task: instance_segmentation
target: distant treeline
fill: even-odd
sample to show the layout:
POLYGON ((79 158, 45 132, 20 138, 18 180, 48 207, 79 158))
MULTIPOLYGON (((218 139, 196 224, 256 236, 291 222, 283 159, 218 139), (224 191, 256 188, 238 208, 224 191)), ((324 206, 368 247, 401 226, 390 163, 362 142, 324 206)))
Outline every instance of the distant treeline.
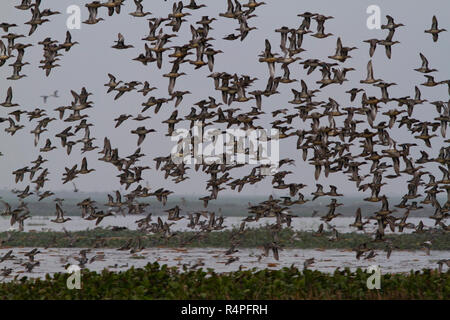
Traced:
MULTIPOLYGON (((182 214, 192 211, 207 210, 216 212, 225 216, 248 216, 248 204, 256 205, 269 197, 250 197, 246 196, 238 197, 229 197, 225 196, 213 201, 210 201, 208 207, 205 209, 202 201, 198 200, 198 197, 186 197, 174 196, 169 198, 165 206, 164 206, 153 197, 140 200, 140 202, 150 204, 146 209, 146 213, 152 212, 155 216, 165 214, 164 211, 178 204, 182 209, 182 214)), ((81 215, 81 209, 75 205, 84 199, 89 198, 97 202, 96 206, 101 210, 108 209, 103 205, 108 201, 106 193, 77 193, 61 192, 54 196, 65 199, 63 203, 63 208, 67 216, 76 216, 81 215)), ((336 210, 345 216, 353 216, 358 208, 361 208, 363 216, 369 216, 380 209, 381 203, 372 203, 363 201, 362 198, 352 197, 339 197, 338 202, 345 204, 336 210)), ((318 211, 319 216, 324 214, 329 210, 326 206, 330 201, 331 197, 325 197, 313 201, 309 201, 302 205, 294 205, 290 207, 291 213, 301 216, 310 217, 314 211, 318 211)), ((31 197, 25 200, 33 216, 50 216, 55 214, 55 202, 51 199, 45 199, 39 202, 35 197, 31 197)), ((0 198, 13 206, 18 205, 19 202, 12 192, 0 191, 0 198)), ((425 208, 414 211, 411 215, 417 217, 429 216, 433 214, 434 210, 431 206, 423 205, 425 208)), ((390 200, 390 204, 394 210, 394 205, 400 203, 401 199, 393 197, 390 200)), ((397 209, 399 215, 403 214, 404 209, 397 209)), ((0 203, 0 213, 4 209, 0 203)))

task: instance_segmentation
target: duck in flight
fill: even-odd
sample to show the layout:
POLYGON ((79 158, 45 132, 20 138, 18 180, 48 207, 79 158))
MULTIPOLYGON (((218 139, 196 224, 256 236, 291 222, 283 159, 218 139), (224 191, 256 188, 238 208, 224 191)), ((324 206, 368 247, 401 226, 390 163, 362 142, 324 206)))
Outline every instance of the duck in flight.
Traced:
POLYGON ((439 37, 439 33, 447 31, 446 29, 439 29, 438 26, 438 22, 436 16, 433 16, 432 21, 432 25, 430 29, 423 31, 426 33, 427 33, 431 34, 434 42, 437 42, 439 37))
POLYGON ((421 53, 419 53, 422 63, 421 67, 419 68, 414 69, 415 71, 423 73, 429 73, 439 71, 436 69, 430 69, 428 65, 429 65, 429 63, 426 57, 421 53))
POLYGON ((123 49, 134 48, 134 46, 132 45, 125 45, 125 41, 124 36, 120 33, 118 33, 118 40, 117 40, 115 45, 112 46, 112 48, 119 49, 123 49))
POLYGON ((73 220, 70 218, 64 218, 64 213, 59 203, 56 203, 56 217, 55 219, 51 219, 50 221, 56 223, 64 223, 70 220, 73 220))
POLYGON ((128 13, 131 15, 135 17, 144 17, 151 14, 151 12, 144 12, 143 10, 143 6, 142 4, 143 0, 134 0, 134 2, 136 6, 136 10, 134 12, 128 13))
POLYGON ((53 94, 49 95, 43 95, 39 97, 43 98, 43 103, 46 104, 47 104, 48 98, 52 97, 57 98, 59 97, 58 92, 58 90, 55 90, 53 94))
POLYGON ((5 102, 1 103, 0 106, 2 106, 6 108, 10 108, 19 106, 19 104, 12 103, 13 94, 12 89, 12 87, 9 87, 7 91, 7 93, 6 97, 5 102))

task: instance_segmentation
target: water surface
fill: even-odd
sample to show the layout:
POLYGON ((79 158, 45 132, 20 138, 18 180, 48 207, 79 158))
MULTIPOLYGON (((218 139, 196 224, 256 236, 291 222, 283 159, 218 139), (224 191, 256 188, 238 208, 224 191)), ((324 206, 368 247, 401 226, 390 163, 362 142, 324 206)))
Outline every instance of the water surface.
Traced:
MULTIPOLYGON (((358 261, 351 250, 292 249, 287 249, 280 251, 280 260, 276 261, 271 254, 267 257, 261 256, 262 250, 258 249, 241 249, 231 256, 240 258, 236 261, 227 265, 230 256, 225 255, 226 249, 210 248, 192 248, 188 249, 166 248, 149 248, 133 255, 128 251, 120 251, 116 249, 91 249, 87 256, 89 260, 96 255, 104 258, 86 264, 87 268, 93 271, 100 271, 106 268, 112 271, 124 271, 133 266, 137 268, 142 267, 149 263, 157 262, 162 265, 175 266, 182 272, 184 266, 188 269, 197 266, 204 269, 211 268, 220 273, 236 271, 241 267, 245 270, 254 268, 259 269, 278 269, 293 266, 303 269, 304 260, 315 257, 315 263, 309 269, 330 273, 334 272, 338 268, 349 268, 353 271, 357 268, 366 268, 373 265, 379 266, 382 273, 400 273, 427 268, 437 268, 437 260, 450 258, 450 251, 431 251, 429 256, 423 251, 394 251, 388 260, 384 251, 376 251, 377 255, 372 259, 366 260, 362 258, 358 261)), ((36 255, 35 259, 41 263, 30 272, 25 272, 25 267, 21 265, 29 259, 24 254, 33 248, 13 248, 14 259, 0 263, 0 268, 11 268, 15 271, 2 281, 10 281, 16 276, 38 277, 42 278, 47 273, 51 274, 59 272, 66 272, 65 265, 70 264, 79 264, 73 257, 78 257, 80 248, 51 248, 47 249, 39 248, 42 253, 36 255)), ((11 249, 0 249, 1 256, 11 249)))

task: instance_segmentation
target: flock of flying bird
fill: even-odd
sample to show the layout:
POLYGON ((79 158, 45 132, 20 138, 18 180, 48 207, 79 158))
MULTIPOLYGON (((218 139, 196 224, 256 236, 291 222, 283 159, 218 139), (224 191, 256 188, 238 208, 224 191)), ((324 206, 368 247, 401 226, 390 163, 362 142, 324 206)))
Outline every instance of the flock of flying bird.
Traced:
MULTIPOLYGON (((158 89, 147 82, 118 80, 114 74, 108 74, 107 93, 113 93, 116 101, 129 92, 136 91, 146 98, 138 115, 122 114, 115 119, 115 129, 128 120, 150 124, 148 110, 153 109, 155 114, 165 109, 176 108, 164 122, 170 136, 180 122, 201 123, 203 127, 215 124, 233 127, 258 129, 257 120, 269 108, 263 100, 281 93, 276 89, 299 81, 290 77, 290 71, 298 62, 306 72, 298 90, 291 87, 293 97, 287 104, 293 106, 270 111, 273 118, 271 126, 280 132, 278 139, 296 139, 296 147, 301 153, 302 161, 314 166, 315 179, 335 173, 346 174, 360 192, 371 191, 365 201, 381 204, 381 208, 365 221, 359 208, 352 227, 362 231, 372 219, 378 225, 372 241, 385 242, 389 257, 393 247, 385 235, 386 228, 400 232, 409 227, 419 233, 449 232, 450 228, 445 222, 450 213, 450 140, 446 138, 446 130, 450 120, 450 101, 428 101, 422 98, 419 85, 415 85, 415 96, 391 97, 387 89, 397 84, 375 78, 371 59, 367 65, 367 78, 360 81, 360 86, 348 90, 350 106, 343 107, 330 96, 327 101, 319 101, 314 97, 330 85, 343 85, 353 68, 344 66, 355 47, 344 46, 340 37, 336 38, 336 50, 328 62, 316 58, 302 59, 299 54, 308 51, 302 47, 305 37, 320 39, 334 36, 325 32, 325 24, 334 17, 310 12, 300 13, 298 27, 282 26, 274 31, 280 34, 280 53, 275 52, 267 39, 258 61, 269 68, 266 89, 250 89, 258 79, 247 75, 232 74, 214 70, 215 56, 224 53, 214 47, 210 33, 214 21, 223 18, 237 20, 238 26, 234 32, 223 37, 227 41, 245 40, 256 27, 250 27, 248 23, 263 3, 252 0, 243 5, 238 0, 227 0, 227 10, 216 17, 204 16, 190 25, 191 39, 187 43, 169 46, 193 12, 207 6, 192 0, 187 4, 174 2, 172 11, 166 17, 148 18, 149 34, 143 39, 145 52, 132 59, 148 67, 155 65, 160 69, 167 63, 172 65, 169 72, 163 75, 168 81, 168 97, 151 97, 151 91, 158 89), (222 100, 210 96, 197 102, 186 116, 179 116, 179 110, 184 96, 192 92, 176 90, 176 80, 185 74, 179 70, 188 64, 195 70, 206 67, 212 73, 208 76, 222 100), (382 188, 388 181, 403 176, 408 176, 407 192, 396 207, 404 210, 402 218, 395 217, 382 188), (434 209, 435 227, 407 223, 409 214, 427 205, 434 209), (390 129, 404 127, 417 142, 398 143, 390 134, 390 129), (427 108, 429 114, 436 113, 432 122, 414 118, 414 108, 427 108), (322 78, 316 82, 319 88, 311 89, 307 77, 320 70, 322 78), (439 134, 447 145, 441 146, 436 154, 431 142, 439 134), (425 166, 437 166, 442 173, 440 178, 424 170, 425 166), (372 86, 380 88, 381 96, 368 96, 366 89, 372 86), (245 112, 232 106, 248 102, 255 105, 245 112), (436 195, 447 192, 447 201, 441 204, 436 195), (415 148, 420 151, 421 158, 413 159, 415 148), (277 76, 277 67, 281 67, 283 75, 277 76), (426 196, 420 201, 420 188, 426 196), (385 118, 377 122, 380 112, 385 118), (354 102, 360 95, 360 104, 354 102), (422 180, 427 174, 429 182, 422 180)), ((105 217, 117 214, 146 214, 145 218, 136 221, 139 230, 145 233, 159 234, 167 239, 178 235, 169 227, 182 218, 190 220, 188 227, 198 231, 185 244, 203 237, 210 232, 223 229, 224 217, 207 210, 208 202, 218 198, 219 192, 228 188, 240 192, 247 185, 254 185, 267 178, 262 172, 268 165, 254 166, 249 174, 236 178, 232 178, 232 170, 245 165, 228 163, 195 164, 194 169, 210 176, 205 185, 210 194, 202 198, 205 210, 182 215, 183 209, 178 206, 168 209, 166 222, 160 216, 154 223, 145 203, 138 200, 154 197, 164 205, 172 191, 162 188, 154 190, 142 184, 142 174, 151 167, 139 165, 146 136, 156 131, 143 125, 129 132, 137 137, 137 150, 129 155, 121 156, 108 137, 104 138, 99 160, 108 163, 117 169, 120 183, 128 193, 122 196, 120 192, 108 196, 107 211, 99 210, 97 203, 89 198, 78 203, 84 220, 95 220, 98 226, 105 217)), ((85 86, 78 92, 71 90, 73 98, 69 105, 55 108, 55 117, 48 115, 49 109, 22 110, 13 100, 13 92, 10 86, 0 109, 9 111, 0 121, 10 125, 3 130, 12 136, 25 127, 24 116, 33 126, 34 144, 40 151, 39 157, 28 165, 13 171, 16 184, 28 180, 30 184, 23 190, 13 190, 21 201, 15 209, 5 202, 4 216, 11 216, 11 226, 17 223, 22 231, 25 221, 32 214, 23 200, 34 194, 39 201, 55 195, 50 190, 43 191, 50 172, 45 166, 45 154, 57 148, 65 148, 68 156, 78 144, 83 155, 99 148, 89 130, 93 126, 86 111, 95 105, 89 98, 92 94, 85 86), (49 136, 41 147, 41 135, 50 133, 50 122, 67 122, 67 128, 53 136, 61 142, 59 147, 49 136)), ((294 172, 281 169, 286 165, 294 165, 295 159, 286 158, 279 161, 279 171, 271 176, 273 189, 288 190, 288 195, 277 199, 272 196, 267 200, 248 208, 249 215, 230 239, 231 245, 225 254, 231 256, 227 263, 237 261, 233 256, 250 222, 269 217, 275 218, 275 223, 270 226, 272 237, 264 247, 263 257, 272 252, 277 261, 282 248, 277 237, 285 225, 290 228, 292 219, 298 216, 291 213, 290 208, 324 196, 331 197, 328 213, 320 218, 333 230, 330 241, 339 241, 339 234, 330 222, 340 215, 336 210, 341 204, 337 198, 342 196, 332 184, 327 192, 320 183, 309 201, 300 191, 306 184, 285 181, 294 172)), ((19 80, 27 75, 21 75, 25 50, 33 44, 17 43, 18 39, 28 39, 23 35, 7 32, 17 24, 1 23, 7 45, 0 39, 0 67, 15 55, 12 75, 7 80, 19 80)), ((49 77, 63 54, 81 43, 72 41, 72 35, 68 31, 63 44, 49 37, 39 42, 45 52, 41 67, 49 77)), ((369 39, 369 57, 374 56, 377 46, 384 46, 387 58, 391 59, 394 45, 400 44, 394 37, 396 29, 405 26, 387 15, 387 23, 381 27, 389 32, 386 39, 369 39)), ((17 9, 31 12, 29 37, 39 27, 49 21, 48 17, 59 12, 41 8, 41 1, 23 0, 17 9)), ((155 158, 156 170, 161 170, 177 184, 189 178, 187 164, 175 164, 170 155, 155 158)), ((125 0, 108 0, 88 3, 89 18, 82 23, 93 25, 105 20, 99 16, 99 9, 108 8, 108 16, 119 15, 125 0)), ((450 95, 450 80, 435 81, 433 74, 438 70, 430 68, 426 55, 419 53, 421 66, 414 70, 426 77, 422 87, 448 86, 450 95)), ((92 172, 85 156, 78 163, 66 168, 61 181, 65 184, 92 172)), ((373 258, 376 254, 368 242, 355 249, 357 257, 373 258)), ((63 199, 56 198, 56 223, 65 223, 71 219, 64 216, 63 199)), ((424 31, 436 42, 444 29, 439 29, 437 19, 433 16, 431 28, 424 31)), ((135 18, 144 18, 152 13, 144 11, 142 0, 134 0, 137 9, 129 14, 135 18)), ((120 249, 138 253, 143 248, 139 239, 129 241, 120 249)), ((112 49, 127 50, 135 47, 126 43, 124 35, 120 33, 112 49)), ((35 250, 27 255, 31 260, 24 266, 29 270, 33 269, 35 250)), ((87 263, 86 250, 81 251, 79 261, 83 266, 87 263)), ((324 236, 323 223, 314 236, 324 236)), ((313 265, 315 259, 308 259, 303 266, 313 265)), ((429 249, 432 241, 426 241, 423 246, 429 249)), ((12 257, 11 251, 0 262, 12 257)), ((42 97, 47 103, 48 95, 42 97)), ((243 152, 249 154, 248 147, 243 152)))

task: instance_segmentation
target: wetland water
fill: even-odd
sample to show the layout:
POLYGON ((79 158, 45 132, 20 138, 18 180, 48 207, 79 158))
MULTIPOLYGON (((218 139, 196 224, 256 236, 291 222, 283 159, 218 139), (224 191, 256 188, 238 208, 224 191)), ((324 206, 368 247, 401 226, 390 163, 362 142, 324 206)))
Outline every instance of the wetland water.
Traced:
MULTIPOLYGON (((102 249, 91 249, 87 256, 89 260, 96 255, 100 258, 86 264, 87 268, 93 271, 100 271, 106 268, 112 271, 124 271, 133 266, 137 268, 142 267, 149 263, 157 262, 162 265, 177 266, 182 270, 183 264, 189 268, 195 265, 204 269, 211 268, 218 272, 228 272, 238 270, 240 266, 245 270, 254 268, 259 269, 279 269, 293 265, 301 269, 305 260, 314 257, 316 262, 309 269, 332 273, 338 268, 349 267, 352 271, 359 267, 364 269, 372 265, 380 265, 382 273, 397 273, 428 268, 437 268, 437 260, 450 258, 450 251, 431 250, 430 256, 424 250, 408 251, 394 250, 390 258, 386 259, 386 252, 379 250, 374 258, 367 260, 362 259, 356 260, 354 251, 343 249, 285 249, 280 251, 280 260, 276 261, 270 252, 269 257, 260 256, 263 248, 241 248, 231 256, 240 258, 232 263, 226 264, 230 256, 225 255, 227 248, 147 248, 135 254, 115 249, 100 248, 102 249)), ((65 272, 65 264, 79 264, 73 257, 78 257, 81 248, 38 248, 42 253, 36 255, 36 260, 41 263, 30 272, 25 272, 25 267, 21 265, 29 260, 23 254, 34 248, 22 248, 17 247, 0 249, 0 255, 4 255, 8 250, 13 250, 14 259, 0 263, 0 268, 12 268, 14 271, 2 281, 9 281, 17 275, 31 277, 44 277, 46 273, 65 272)), ((51 222, 52 217, 44 216, 34 216, 25 222, 25 232, 36 231, 62 231, 63 226, 67 231, 75 231, 93 229, 95 223, 84 220, 80 217, 72 217, 71 221, 61 224, 51 222)), ((131 230, 137 229, 135 221, 144 217, 143 215, 106 217, 99 226, 104 228, 115 226, 126 227, 131 230)), ((316 231, 322 222, 319 217, 304 217, 292 219, 292 228, 297 231, 316 231)), ((333 224, 340 233, 355 232, 354 228, 349 227, 355 218, 347 217, 333 219, 333 224)), ((225 230, 234 227, 238 227, 244 217, 227 217, 224 222, 225 230)), ((171 228, 175 231, 192 231, 187 225, 187 219, 182 219, 171 228)), ((426 226, 432 226, 435 222, 428 218, 417 218, 411 217, 408 221, 416 224, 422 220, 426 226)), ((264 218, 257 222, 247 223, 252 227, 257 227, 272 223, 274 218, 264 218)), ((0 231, 7 231, 11 227, 8 218, 2 217, 0 221, 0 231)), ((372 222, 366 225, 367 232, 371 232, 376 228, 376 224, 372 222)), ((409 233, 414 230, 405 229, 404 233, 409 233)), ((390 229, 386 227, 386 233, 390 233, 390 229)))
MULTIPOLYGON (((338 267, 342 269, 348 267, 353 271, 358 267, 364 269, 372 265, 379 265, 382 273, 400 273, 427 268, 437 269, 437 260, 450 258, 450 251, 431 251, 430 255, 426 255, 425 251, 393 251, 390 259, 386 259, 386 253, 382 251, 376 251, 377 255, 373 259, 363 260, 356 260, 354 251, 348 250, 294 249, 285 249, 280 252, 280 261, 275 261, 272 255, 258 259, 263 250, 257 248, 251 249, 241 249, 232 256, 240 259, 227 265, 229 256, 225 255, 226 249, 216 248, 191 248, 187 249, 169 248, 149 248, 135 254, 131 254, 127 251, 119 251, 115 249, 92 249, 87 254, 88 260, 97 255, 99 259, 85 265, 92 271, 100 271, 106 268, 112 271, 125 271, 133 266, 137 268, 142 267, 149 263, 157 262, 161 265, 176 266, 181 270, 184 263, 188 268, 198 264, 205 270, 211 268, 218 272, 224 272, 237 271, 241 265, 244 270, 253 269, 279 269, 285 267, 290 267, 293 263, 296 268, 302 269, 305 260, 314 257, 316 262, 308 269, 331 273, 335 271, 338 267)), ((42 252, 36 256, 35 260, 41 263, 30 272, 25 272, 25 267, 20 265, 29 260, 24 254, 34 248, 12 248, 15 258, 0 263, 0 268, 11 268, 15 270, 2 281, 9 281, 17 275, 31 278, 44 277, 46 273, 52 274, 59 272, 65 272, 65 264, 79 264, 74 258, 79 256, 80 248, 38 248, 42 252)), ((0 255, 3 255, 11 249, 0 249, 0 255)), ((447 271, 445 265, 443 271, 447 271)))

